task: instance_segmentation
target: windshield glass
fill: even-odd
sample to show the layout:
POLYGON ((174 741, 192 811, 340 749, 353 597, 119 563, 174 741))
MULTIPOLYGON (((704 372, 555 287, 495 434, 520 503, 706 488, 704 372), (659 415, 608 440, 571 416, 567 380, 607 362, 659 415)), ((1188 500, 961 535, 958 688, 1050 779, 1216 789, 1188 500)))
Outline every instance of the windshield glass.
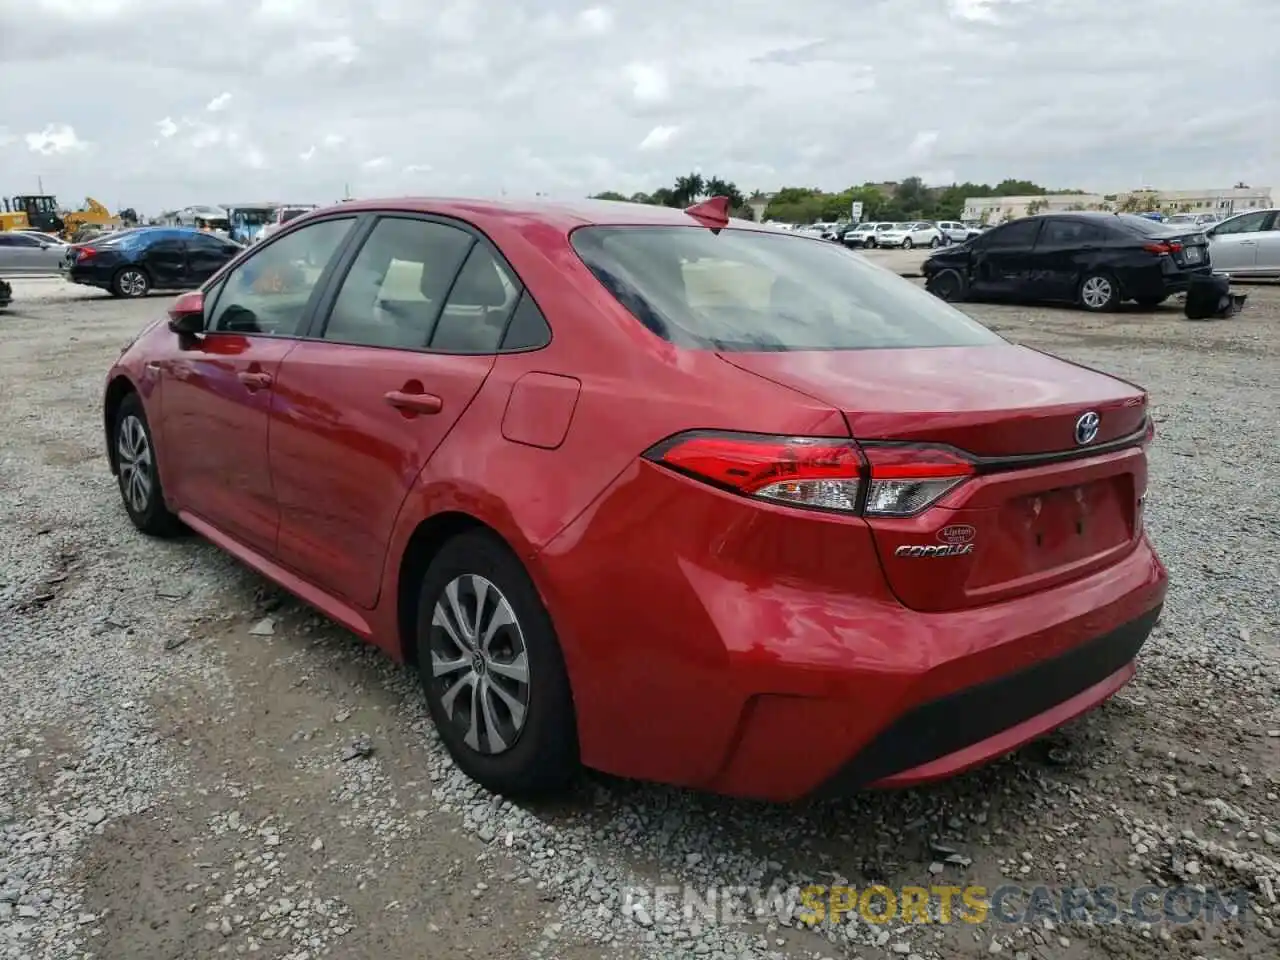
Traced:
POLYGON ((583 227, 573 232, 570 242, 596 277, 636 318, 655 334, 679 346, 727 351, 786 351, 982 345, 1004 342, 1000 337, 919 287, 832 244, 750 230, 724 230, 718 235, 699 227, 583 227))
POLYGON ((893 225, 893 229, 898 230, 905 231, 913 229, 913 224, 909 223, 896 223, 893 225))
POLYGON ((291 207, 282 209, 280 217, 280 222, 287 222, 304 214, 310 212, 311 208, 299 207, 291 207))
POLYGON ((234 224, 254 227, 264 225, 271 221, 275 210, 268 208, 251 208, 249 209, 237 209, 232 212, 231 219, 234 224))

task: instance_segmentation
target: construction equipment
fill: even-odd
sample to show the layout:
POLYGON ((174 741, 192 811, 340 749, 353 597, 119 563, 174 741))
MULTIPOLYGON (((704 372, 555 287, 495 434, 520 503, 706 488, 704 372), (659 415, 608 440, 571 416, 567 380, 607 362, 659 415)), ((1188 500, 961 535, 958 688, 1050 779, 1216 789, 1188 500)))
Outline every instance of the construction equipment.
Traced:
POLYGON ((56 198, 51 195, 19 195, 2 198, 4 211, 0 215, 0 229, 9 230, 28 228, 34 228, 51 233, 60 233, 65 226, 59 214, 56 198))
POLYGON ((66 212, 62 218, 64 222, 63 231, 64 237, 70 239, 87 227, 97 227, 101 229, 117 229, 122 227, 123 223, 120 218, 112 215, 106 207, 91 197, 87 197, 83 209, 66 212))

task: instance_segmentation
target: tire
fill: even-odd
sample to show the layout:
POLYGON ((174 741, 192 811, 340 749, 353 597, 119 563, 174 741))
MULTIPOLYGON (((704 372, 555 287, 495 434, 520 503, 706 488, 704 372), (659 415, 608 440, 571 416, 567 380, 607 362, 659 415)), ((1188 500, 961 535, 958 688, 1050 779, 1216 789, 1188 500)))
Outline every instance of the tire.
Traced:
POLYGON ((946 268, 935 274, 926 281, 926 290, 945 302, 960 302, 967 298, 967 281, 956 269, 946 268))
POLYGON ((937 248, 940 244, 940 240, 937 236, 930 238, 929 247, 932 248, 937 248))
POLYGON ((864 248, 873 249, 877 247, 877 241, 873 238, 868 238, 864 243, 864 248))
POLYGON ((155 444, 140 396, 131 392, 122 401, 117 409, 112 431, 113 455, 116 459, 118 484, 125 509, 136 528, 145 534, 158 537, 173 537, 185 532, 185 526, 165 505, 162 483, 158 471, 155 444))
POLYGON ((1113 277, 1106 273, 1096 272, 1084 275, 1078 288, 1077 299, 1081 308, 1090 312, 1110 312, 1118 309, 1121 298, 1118 285, 1113 277))
POLYGON ((499 538, 486 530, 461 534, 444 545, 428 567, 420 587, 416 636, 418 669, 432 719, 452 759, 467 777, 503 796, 533 796, 559 792, 571 783, 580 768, 575 714, 564 661, 551 619, 521 562, 499 538), (495 621, 499 625, 485 652, 476 641, 495 621), (483 594, 483 606, 477 610, 477 598, 483 594))
POLYGON ((908 237, 903 240, 902 245, 902 249, 909 250, 913 248, 914 244, 911 238, 908 237))
POLYGON ((1168 296, 1161 296, 1157 297, 1138 298, 1136 301, 1140 307, 1148 309, 1153 309, 1167 300, 1168 296))
POLYGON ((139 298, 144 297, 150 292, 151 282, 148 274, 142 267, 126 266, 117 272, 111 282, 111 292, 114 296, 122 298, 139 298))

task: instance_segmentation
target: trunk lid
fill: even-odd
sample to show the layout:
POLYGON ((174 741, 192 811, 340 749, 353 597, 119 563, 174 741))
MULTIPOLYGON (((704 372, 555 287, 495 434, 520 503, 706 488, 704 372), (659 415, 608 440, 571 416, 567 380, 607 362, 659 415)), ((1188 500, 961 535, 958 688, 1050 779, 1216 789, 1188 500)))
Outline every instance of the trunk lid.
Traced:
POLYGON ((1116 562, 1138 542, 1147 474, 1145 453, 1139 443, 1108 449, 1109 443, 1141 435, 1146 419, 1146 396, 1143 389, 1098 372, 1017 345, 891 350, 721 353, 723 361, 842 410, 852 435, 873 455, 875 442, 948 445, 974 457, 977 473, 917 515, 904 518, 867 516, 888 582, 904 605, 927 612, 966 608, 1041 590, 1116 562), (1077 423, 1089 412, 1098 414, 1097 436, 1083 445, 1076 440, 1077 423))

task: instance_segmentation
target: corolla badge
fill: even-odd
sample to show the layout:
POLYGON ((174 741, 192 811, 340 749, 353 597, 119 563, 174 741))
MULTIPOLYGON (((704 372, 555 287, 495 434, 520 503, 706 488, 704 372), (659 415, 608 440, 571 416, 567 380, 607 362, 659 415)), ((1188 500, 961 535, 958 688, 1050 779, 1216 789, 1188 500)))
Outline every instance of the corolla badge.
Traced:
POLYGON ((1086 445, 1094 441, 1098 435, 1100 424, 1100 417, 1097 412, 1089 411, 1080 416, 1075 425, 1074 434, 1077 445, 1086 445))

